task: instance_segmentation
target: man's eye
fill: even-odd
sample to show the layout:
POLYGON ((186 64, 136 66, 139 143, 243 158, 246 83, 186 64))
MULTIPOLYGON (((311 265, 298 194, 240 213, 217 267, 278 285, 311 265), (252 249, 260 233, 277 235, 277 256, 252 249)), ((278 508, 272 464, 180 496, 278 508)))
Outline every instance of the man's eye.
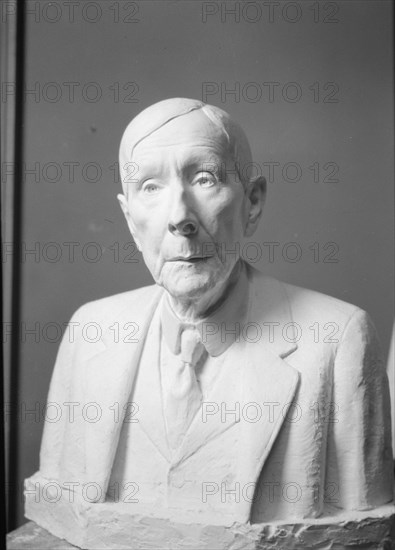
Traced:
POLYGON ((156 185, 152 183, 148 183, 143 186, 143 189, 144 193, 152 194, 157 192, 159 189, 160 188, 156 185))
POLYGON ((216 178, 212 175, 211 174, 207 174, 205 175, 201 175, 195 179, 195 183, 199 184, 200 187, 207 188, 214 186, 217 182, 216 178))

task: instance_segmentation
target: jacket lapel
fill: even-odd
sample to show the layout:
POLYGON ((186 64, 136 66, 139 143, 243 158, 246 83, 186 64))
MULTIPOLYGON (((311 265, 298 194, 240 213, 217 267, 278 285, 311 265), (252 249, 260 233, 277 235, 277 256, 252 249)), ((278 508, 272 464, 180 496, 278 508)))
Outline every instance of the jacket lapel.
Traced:
POLYGON ((270 350, 259 347, 249 351, 247 363, 245 366, 243 379, 242 402, 245 407, 248 403, 253 404, 249 412, 247 406, 242 416, 243 425, 240 433, 241 441, 238 465, 238 479, 243 480, 247 483, 256 483, 275 440, 286 418, 297 388, 299 379, 299 373, 278 356, 274 355, 270 350))
POLYGON ((109 311, 108 322, 103 328, 103 339, 106 343, 105 349, 92 357, 85 364, 83 381, 85 398, 86 414, 84 419, 85 435, 86 478, 100 485, 100 496, 99 501, 104 501, 122 426, 123 421, 130 399, 142 351, 149 325, 163 290, 158 287, 151 287, 151 293, 149 297, 145 291, 139 299, 135 299, 132 303, 133 311, 128 306, 118 314, 115 322, 119 323, 121 337, 117 338, 110 332, 114 313, 109 311), (133 343, 129 337, 122 337, 122 331, 126 323, 132 322, 138 326, 133 343))
POLYGON ((137 402, 142 404, 138 414, 138 419, 140 426, 144 431, 147 436, 166 460, 170 462, 171 456, 167 438, 167 434, 163 409, 163 403, 160 370, 160 344, 161 336, 160 317, 157 309, 150 324, 146 338, 149 343, 149 352, 143 354, 137 382, 136 395, 137 402))
MULTIPOLYGON (((244 369, 242 389, 242 403, 258 403, 262 414, 258 422, 244 421, 240 434, 241 441, 237 477, 242 484, 256 483, 283 424, 295 395, 299 382, 299 372, 284 360, 298 348, 292 333, 292 311, 282 283, 274 279, 264 276, 250 266, 251 292, 250 323, 258 322, 262 329, 262 336, 257 343, 248 343, 247 362, 244 369)), ((245 502, 244 511, 244 520, 248 521, 252 503, 245 502)))

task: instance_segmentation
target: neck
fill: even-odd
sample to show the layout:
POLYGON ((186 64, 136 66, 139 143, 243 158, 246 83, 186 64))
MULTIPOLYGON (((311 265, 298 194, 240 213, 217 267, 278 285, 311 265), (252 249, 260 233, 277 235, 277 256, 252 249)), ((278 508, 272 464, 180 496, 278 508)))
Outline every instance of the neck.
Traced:
POLYGON ((196 299, 188 298, 175 298, 169 294, 169 299, 173 310, 180 319, 185 322, 195 323, 207 317, 222 305, 228 297, 239 279, 243 263, 239 260, 235 265, 229 277, 224 281, 222 281, 213 288, 208 291, 202 296, 196 299))

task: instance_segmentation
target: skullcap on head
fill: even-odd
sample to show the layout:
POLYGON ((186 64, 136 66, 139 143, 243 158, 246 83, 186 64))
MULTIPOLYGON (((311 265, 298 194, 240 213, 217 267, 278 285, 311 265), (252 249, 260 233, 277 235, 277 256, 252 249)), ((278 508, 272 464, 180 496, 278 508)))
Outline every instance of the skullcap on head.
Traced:
MULTIPOLYGON (((172 120, 195 111, 199 110, 225 135, 229 148, 230 153, 235 163, 239 163, 244 168, 251 163, 251 150, 246 136, 239 124, 232 120, 228 113, 217 107, 206 104, 198 100, 185 98, 170 98, 154 104, 145 109, 132 120, 126 128, 121 140, 119 155, 121 178, 124 173, 126 163, 132 161, 133 150, 143 140, 172 120)), ((242 180, 249 178, 240 176, 242 180)))

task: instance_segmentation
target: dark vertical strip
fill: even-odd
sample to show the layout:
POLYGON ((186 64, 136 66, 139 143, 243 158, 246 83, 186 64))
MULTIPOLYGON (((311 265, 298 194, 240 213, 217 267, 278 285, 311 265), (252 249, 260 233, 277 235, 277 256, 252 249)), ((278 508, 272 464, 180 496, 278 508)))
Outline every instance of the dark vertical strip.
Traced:
MULTIPOLYGON (((0 515, 1 520, 0 527, 0 534, 1 532, 3 546, 5 547, 6 519, 4 512, 6 509, 6 493, 5 456, 5 447, 4 443, 1 447, 3 451, 1 452, 0 457, 0 506, 3 511, 0 515)), ((0 388, 1 403, 3 403, 4 390, 4 386, 3 382, 4 378, 4 352, 3 349, 0 358, 1 365, 0 388)), ((5 433, 4 424, 5 416, 4 412, 6 407, 2 406, 2 413, 0 423, 0 441, 5 443, 5 433)), ((2 214, 4 206, 2 203, 0 211, 0 242, 3 243, 3 231, 2 233, 3 221, 2 214)), ((0 304, 0 315, 2 323, 1 326, 4 327, 3 322, 4 322, 3 313, 3 294, 1 291, 0 304)), ((3 292, 3 269, 0 269, 0 288, 3 292)))
POLYGON ((15 102, 14 164, 14 169, 13 228, 12 289, 12 326, 10 388, 10 399, 11 407, 14 412, 10 419, 10 424, 8 498, 8 531, 17 528, 18 508, 22 490, 19 478, 19 413, 19 394, 20 372, 20 345, 19 334, 21 307, 21 264, 20 259, 22 230, 23 186, 24 130, 24 99, 25 77, 25 0, 18 0, 17 5, 16 41, 15 102))
MULTIPOLYGON (((5 504, 6 495, 5 486, 5 467, 4 452, 1 453, 0 472, 0 486, 1 490, 0 495, 0 506, 3 511, 6 510, 5 504)), ((6 518, 4 513, 0 513, 1 521, 0 526, 0 530, 3 545, 5 544, 5 540, 4 536, 6 532, 6 518)), ((3 378, 4 369, 3 352, 1 355, 1 372, 2 376, 0 376, 0 395, 4 397, 4 387, 3 383, 4 377, 3 378)), ((3 412, 0 424, 0 437, 2 442, 4 442, 5 433, 4 426, 4 407, 2 408, 3 412)), ((3 311, 3 302, 2 295, 1 293, 0 304, 0 313, 2 322, 4 322, 2 313, 3 311)), ((0 268, 0 289, 3 289, 3 278, 2 276, 3 270, 0 268)), ((2 223, 0 223, 0 241, 3 242, 2 227, 2 223)), ((5 449, 4 444, 1 449, 5 449)))

